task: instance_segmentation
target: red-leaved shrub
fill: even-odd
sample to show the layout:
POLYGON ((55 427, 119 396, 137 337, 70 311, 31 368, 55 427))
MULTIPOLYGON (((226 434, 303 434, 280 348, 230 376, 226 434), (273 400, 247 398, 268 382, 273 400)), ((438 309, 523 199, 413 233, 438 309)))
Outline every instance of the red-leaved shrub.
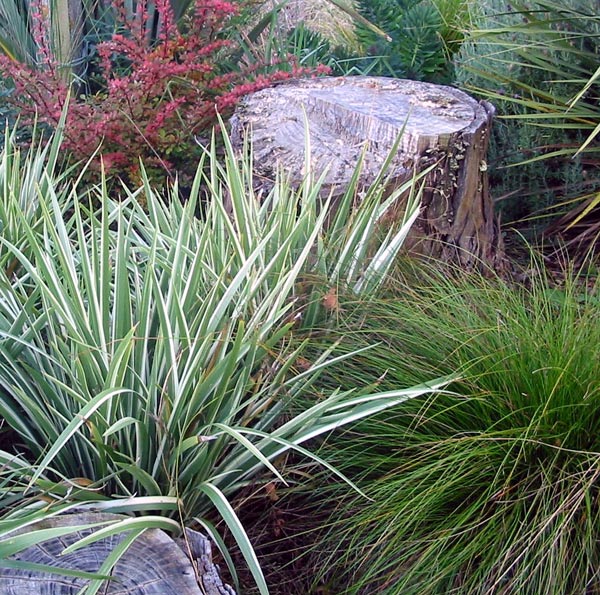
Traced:
MULTIPOLYGON (((97 44, 102 85, 97 93, 70 98, 64 132, 64 148, 74 160, 87 160, 100 147, 98 157, 91 165, 98 171, 102 160, 106 172, 130 179, 137 178, 139 158, 162 179, 193 172, 199 147, 194 139, 216 123, 217 112, 226 118, 241 96, 291 77, 322 74, 326 68, 307 70, 289 62, 279 64, 280 68, 263 75, 257 67, 240 66, 228 73, 218 67, 230 51, 232 42, 219 35, 237 10, 236 5, 220 0, 197 0, 182 31, 176 23, 169 0, 155 0, 154 4, 160 16, 158 34, 152 35, 151 28, 157 25, 149 16, 147 0, 139 0, 134 17, 126 15, 124 0, 111 0, 119 28, 111 40, 97 44)), ((69 84, 52 52, 48 37, 50 26, 48 15, 43 12, 40 0, 34 0, 31 14, 32 32, 38 48, 35 66, 15 62, 6 56, 0 55, 0 71, 14 83, 14 89, 9 101, 20 111, 22 122, 29 123, 36 119, 53 127, 57 126, 68 96, 69 84)))

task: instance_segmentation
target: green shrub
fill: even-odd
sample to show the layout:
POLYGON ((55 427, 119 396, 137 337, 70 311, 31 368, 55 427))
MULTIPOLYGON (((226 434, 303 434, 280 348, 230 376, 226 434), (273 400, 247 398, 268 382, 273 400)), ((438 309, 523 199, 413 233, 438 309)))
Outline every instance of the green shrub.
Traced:
POLYGON ((452 57, 460 48, 465 31, 469 26, 471 16, 469 3, 463 0, 421 0, 417 2, 411 2, 404 0, 359 0, 358 7, 366 19, 380 28, 389 36, 388 41, 370 28, 358 23, 358 35, 364 50, 374 63, 369 66, 370 74, 448 83, 454 80, 452 57))
POLYGON ((592 0, 578 0, 562 4, 547 0, 525 0, 509 3, 487 0, 482 7, 482 18, 472 32, 458 66, 458 78, 461 84, 491 100, 497 105, 501 121, 496 123, 490 147, 491 180, 496 198, 505 197, 501 204, 506 220, 534 218, 544 214, 545 224, 550 215, 563 212, 573 203, 592 202, 600 185, 597 133, 600 120, 598 101, 600 90, 597 68, 600 36, 600 23, 596 3, 592 0))
POLYGON ((515 286, 496 279, 448 277, 447 273, 428 270, 425 282, 397 288, 389 299, 341 303, 339 336, 345 353, 377 340, 379 345, 328 374, 332 385, 347 387, 370 381, 381 390, 456 370, 463 377, 449 388, 454 393, 426 396, 406 403, 383 416, 367 420, 328 442, 319 453, 354 479, 373 500, 357 499, 342 488, 324 488, 310 499, 322 503, 314 518, 329 514, 329 527, 314 542, 321 554, 311 567, 323 569, 333 593, 437 594, 530 593, 542 595, 594 593, 600 588, 598 540, 600 536, 600 425, 600 302, 596 285, 586 293, 584 279, 570 273, 563 288, 552 288, 540 269, 529 287, 515 286))
POLYGON ((300 65, 308 66, 327 65, 335 75, 373 75, 399 77, 443 83, 450 83, 454 81, 453 57, 459 50, 471 22, 471 4, 464 0, 420 0, 416 3, 403 0, 356 0, 353 4, 357 9, 339 0, 326 0, 332 7, 341 9, 355 28, 345 40, 338 35, 326 33, 331 27, 325 6, 314 5, 303 7, 308 18, 304 20, 296 14, 296 22, 286 28, 275 21, 269 43, 278 42, 278 52, 295 54, 300 65), (321 22, 326 21, 327 25, 319 25, 312 11, 319 15, 321 22))
MULTIPOLYGON (((319 300, 333 287, 342 286, 364 296, 377 290, 418 210, 418 200, 407 206, 407 218, 375 245, 370 240, 379 219, 409 187, 409 183, 384 200, 381 180, 368 190, 360 207, 351 210, 357 188, 350 188, 325 230, 328 204, 320 199, 320 182, 310 180, 296 193, 281 179, 265 197, 254 194, 250 158, 237 159, 225 136, 226 154, 217 159, 215 142, 200 164, 191 196, 183 205, 175 187, 168 205, 147 183, 133 191, 125 188, 122 202, 111 200, 104 185, 96 189, 97 196, 78 195, 76 185, 67 192, 48 170, 31 169, 29 162, 38 163, 37 152, 16 176, 18 160, 0 188, 0 216, 17 222, 17 231, 0 238, 2 263, 17 261, 15 266, 0 269, 0 415, 17 436, 20 453, 0 452, 9 479, 0 491, 3 516, 0 525, 0 557, 15 552, 15 541, 1 542, 7 531, 82 503, 97 509, 153 512, 146 526, 178 527, 182 523, 200 523, 220 543, 218 533, 207 519, 217 513, 235 536, 262 594, 268 590, 246 534, 227 499, 266 469, 281 479, 276 463, 288 450, 308 454, 301 445, 318 435, 431 389, 430 385, 366 396, 364 390, 333 391, 295 416, 285 416, 291 403, 308 390, 331 363, 330 348, 301 361, 303 349, 292 342, 297 327, 309 327, 325 317, 319 300), (22 188, 37 188, 34 214, 21 212, 22 188), (84 205, 89 202, 102 205, 97 213, 84 205)), ((6 164, 13 149, 9 145, 0 158, 6 164)), ((56 157, 58 139, 49 154, 56 157)))

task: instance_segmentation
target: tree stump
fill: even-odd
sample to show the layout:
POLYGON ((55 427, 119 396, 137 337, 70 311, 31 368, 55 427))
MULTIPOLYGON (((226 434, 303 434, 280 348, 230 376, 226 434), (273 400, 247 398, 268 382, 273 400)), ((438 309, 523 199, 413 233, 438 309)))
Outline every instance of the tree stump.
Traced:
MULTIPOLYGON (((217 567, 213 563, 210 541, 201 534, 186 528, 185 539, 173 540, 160 529, 149 529, 139 536, 120 558, 110 575, 114 578, 101 588, 100 593, 120 595, 235 595, 234 590, 221 581, 217 567)), ((12 568, 7 564, 0 564, 0 594, 5 595, 71 595, 78 592, 90 582, 86 579, 61 574, 59 568, 96 573, 106 558, 124 537, 123 533, 100 539, 70 554, 61 554, 66 547, 93 533, 94 529, 83 529, 33 545, 8 558, 30 564, 56 567, 58 572, 51 572, 34 567, 12 568)), ((63 527, 76 527, 93 523, 124 520, 125 516, 98 512, 83 512, 54 516, 10 533, 5 539, 10 540, 11 536, 38 530, 63 527)))
POLYGON ((239 149, 249 135, 252 141, 255 174, 262 178, 273 179, 278 168, 282 166, 296 186, 302 182, 305 167, 306 123, 310 134, 311 164, 315 177, 326 171, 325 190, 339 196, 345 191, 361 155, 365 152, 360 184, 365 187, 373 181, 401 133, 399 148, 391 163, 394 185, 400 185, 414 174, 434 165, 433 170, 426 177, 421 214, 412 230, 409 246, 417 252, 472 267, 481 262, 495 267, 501 260, 501 240, 488 189, 487 165, 485 159, 494 107, 486 102, 479 102, 463 92, 454 88, 413 81, 378 77, 326 77, 290 81, 249 95, 239 105, 232 120, 232 140, 239 149))

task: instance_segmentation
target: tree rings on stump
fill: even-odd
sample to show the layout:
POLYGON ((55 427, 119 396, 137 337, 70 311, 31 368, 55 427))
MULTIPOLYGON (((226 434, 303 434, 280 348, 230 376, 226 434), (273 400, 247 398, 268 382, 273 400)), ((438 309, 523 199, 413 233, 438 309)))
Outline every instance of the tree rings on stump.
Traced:
POLYGON ((299 186, 305 176, 306 162, 305 147, 310 147, 310 166, 316 178, 325 172, 324 191, 334 196, 344 194, 359 160, 363 156, 360 184, 363 188, 373 182, 400 135, 399 148, 391 162, 392 184, 398 186, 417 173, 434 166, 425 179, 421 214, 411 233, 410 246, 418 252, 471 267, 479 263, 494 266, 501 261, 500 235, 489 193, 486 154, 494 107, 486 102, 479 102, 456 88, 414 81, 377 77, 325 77, 289 81, 248 95, 239 105, 232 119, 232 137, 235 147, 241 148, 245 139, 251 137, 255 173, 261 179, 272 180, 277 170, 282 167, 294 185, 299 186), (310 137, 308 142, 304 135, 308 128, 310 137))

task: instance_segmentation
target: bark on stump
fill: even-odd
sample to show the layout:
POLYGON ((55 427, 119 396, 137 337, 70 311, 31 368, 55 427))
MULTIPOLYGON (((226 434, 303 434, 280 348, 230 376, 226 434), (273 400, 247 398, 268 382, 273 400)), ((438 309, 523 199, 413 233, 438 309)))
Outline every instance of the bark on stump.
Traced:
POLYGON ((311 163, 315 177, 327 170, 325 189, 339 195, 344 192, 362 153, 366 150, 360 185, 366 186, 373 181, 404 127, 399 149, 392 162, 393 183, 399 185, 411 177, 415 169, 421 171, 435 163, 434 169, 426 177, 422 212, 411 233, 410 247, 420 253, 456 262, 469 268, 481 262, 495 267, 501 260, 501 240, 488 188, 487 165, 485 159, 494 107, 486 102, 479 102, 458 89, 420 82, 379 77, 327 77, 315 79, 294 80, 249 95, 239 105, 232 120, 233 145, 241 148, 245 137, 251 135, 255 173, 261 178, 272 179, 278 168, 282 166, 295 186, 301 184, 305 169, 306 122, 310 133, 311 163))

